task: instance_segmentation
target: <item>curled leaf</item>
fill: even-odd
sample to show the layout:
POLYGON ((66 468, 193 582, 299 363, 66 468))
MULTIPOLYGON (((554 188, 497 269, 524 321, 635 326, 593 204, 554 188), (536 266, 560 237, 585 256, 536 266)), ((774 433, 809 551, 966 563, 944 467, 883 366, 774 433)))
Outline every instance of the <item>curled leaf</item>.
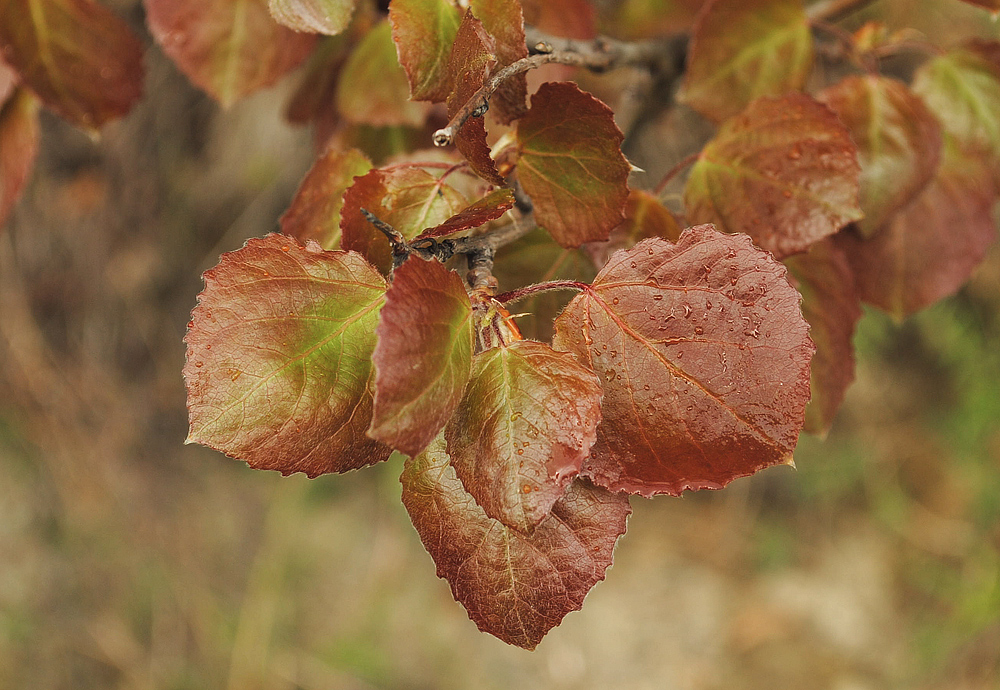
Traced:
POLYGON ((389 20, 392 26, 392 38, 396 45, 399 62, 406 72, 410 87, 411 99, 438 102, 446 100, 451 90, 451 84, 447 68, 449 56, 462 18, 461 12, 449 0, 393 0, 389 6, 389 20))
POLYGON ((355 0, 269 0, 269 9, 276 21, 296 31, 336 35, 345 29, 349 23, 355 4, 355 0))
POLYGON ((581 473, 610 490, 650 495, 661 492, 676 495, 687 489, 720 488, 732 480, 789 459, 802 426, 809 391, 809 363, 814 350, 799 306, 800 296, 788 282, 785 268, 741 235, 722 235, 709 225, 687 229, 676 244, 652 238, 615 254, 594 281, 592 289, 576 296, 556 321, 555 348, 572 352, 577 360, 597 373, 604 391, 598 436, 581 473))
POLYGON ((515 200, 513 192, 510 188, 501 188, 492 191, 485 197, 467 207, 444 222, 421 233, 420 238, 441 237, 472 228, 478 227, 488 222, 499 218, 508 210, 514 206, 515 200))
POLYGON ((285 474, 302 471, 309 476, 355 469, 387 459, 391 449, 365 436, 371 419, 374 370, 371 359, 375 344, 375 330, 386 289, 385 281, 361 256, 350 252, 323 252, 315 243, 304 249, 289 237, 275 234, 249 240, 243 248, 223 255, 218 265, 204 274, 205 284, 186 334, 187 360, 184 368, 190 423, 188 442, 198 442, 245 461, 255 468, 277 470, 285 474))

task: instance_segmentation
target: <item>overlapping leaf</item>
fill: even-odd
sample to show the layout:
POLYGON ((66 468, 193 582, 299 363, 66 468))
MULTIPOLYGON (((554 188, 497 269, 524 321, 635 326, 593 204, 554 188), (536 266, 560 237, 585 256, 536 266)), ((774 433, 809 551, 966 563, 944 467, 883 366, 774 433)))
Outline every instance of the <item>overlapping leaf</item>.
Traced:
POLYGON ((364 208, 392 226, 408 240, 415 239, 424 229, 441 224, 464 208, 467 202, 462 194, 438 177, 421 168, 405 166, 385 170, 377 169, 357 178, 344 195, 344 204, 341 210, 341 244, 344 249, 358 251, 371 263, 387 273, 392 264, 389 242, 359 211, 364 208))
POLYGON ((911 204, 894 216, 888 225, 867 241, 849 230, 838 236, 854 271, 861 299, 882 309, 900 319, 954 293, 965 283, 996 237, 996 227, 991 213, 997 199, 997 189, 989 166, 979 157, 960 148, 957 143, 946 137, 942 163, 937 176, 911 204))
POLYGON ((70 122, 88 129, 97 129, 106 122, 123 116, 141 96, 143 76, 142 59, 143 49, 138 39, 124 22, 102 5, 90 0, 49 0, 45 2, 26 0, 4 0, 0 5, 0 48, 6 61, 18 71, 21 81, 39 97, 45 105, 70 122))
MULTIPOLYGON (((524 22, 521 5, 518 0, 471 0, 470 6, 473 13, 494 40, 494 52, 496 60, 494 71, 501 69, 528 55, 525 41, 524 22)), ((507 124, 523 115, 526 111, 527 80, 525 74, 519 74, 504 81, 490 99, 490 110, 502 124, 507 124)))
POLYGON ((517 124, 518 155, 517 178, 533 202, 537 221, 564 247, 576 247, 586 242, 606 240, 611 230, 624 219, 623 211, 628 194, 627 180, 630 167, 620 149, 624 137, 615 124, 612 111, 602 102, 568 82, 544 83, 533 96, 531 109, 517 124))
POLYGON ((681 229, 674 215, 653 195, 643 190, 633 189, 629 193, 624 212, 625 220, 611 232, 607 242, 589 244, 584 247, 593 258, 595 265, 599 268, 605 265, 615 251, 632 247, 641 240, 653 237, 660 237, 675 242, 681 233, 681 229))
POLYGON ((785 268, 741 235, 723 235, 708 225, 685 230, 676 245, 661 239, 644 240, 631 249, 616 253, 595 279, 592 290, 577 295, 556 321, 555 348, 572 352, 581 363, 598 373, 604 390, 601 425, 583 474, 611 490, 650 495, 658 493, 679 494, 686 489, 719 488, 733 479, 788 460, 796 444, 809 394, 809 362, 814 349, 799 307, 800 296, 788 282, 785 268))
POLYGON ((433 237, 441 237, 472 228, 478 227, 486 223, 501 217, 508 210, 513 207, 515 201, 513 191, 508 188, 501 188, 492 191, 483 198, 468 206, 444 222, 421 233, 420 237, 424 238, 433 237))
POLYGON ((802 306, 803 315, 810 325, 810 336, 816 346, 811 368, 811 398, 805 413, 805 431, 825 437, 832 424, 848 387, 854 379, 855 365, 852 340, 856 326, 862 314, 852 272, 845 256, 830 238, 813 245, 807 253, 791 257, 785 262, 803 297, 802 306))
POLYGON ((832 233, 863 215, 858 205, 859 171, 855 146, 848 131, 829 108, 802 94, 790 94, 781 98, 760 98, 736 117, 723 124, 713 140, 704 147, 687 180, 684 195, 688 223, 715 223, 722 231, 748 233, 757 244, 780 258, 804 251, 813 243, 832 233))
POLYGON ((144 0, 150 30, 164 51, 191 81, 225 106, 230 106, 240 98, 272 84, 306 58, 315 43, 315 35, 297 33, 274 22, 264 0, 144 0))
POLYGON ((292 236, 304 243, 309 240, 317 241, 324 249, 339 249, 341 233, 340 224, 344 193, 353 183, 355 177, 363 175, 370 170, 371 164, 363 154, 355 149, 342 150, 332 149, 317 159, 303 180, 289 208, 280 219, 282 233, 292 236))
POLYGON ((452 88, 447 67, 449 58, 462 16, 456 6, 447 0, 393 0, 389 7, 389 20, 392 26, 392 36, 397 48, 399 62, 405 70, 409 81, 411 97, 416 100, 445 102, 452 88))
POLYGON ((803 87, 811 71, 813 51, 809 24, 801 0, 714 0, 705 5, 694 26, 689 52, 685 78, 679 98, 709 118, 720 121, 737 114, 754 99, 763 96, 777 96, 803 87))
POLYGON ((545 520, 528 536, 489 518, 466 491, 450 465, 443 439, 439 437, 424 453, 406 462, 401 478, 403 489, 402 499, 424 545, 436 563, 438 576, 448 580, 454 595, 480 629, 514 645, 533 650, 546 633, 561 622, 566 614, 581 607, 585 596, 596 583, 604 579, 606 569, 611 565, 615 540, 624 533, 630 509, 626 496, 613 494, 579 480, 573 483, 545 520))
POLYGON ((21 194, 28 179, 38 152, 39 132, 38 114, 39 104, 35 97, 23 89, 15 89, 11 96, 5 102, 0 102, 0 227, 2 227, 21 194))
POLYGON ((520 340, 479 353, 474 360, 471 380, 459 405, 444 431, 453 467, 464 486, 489 517, 523 533, 530 533, 542 522, 576 476, 595 439, 595 430, 600 419, 601 387, 594 373, 577 363, 570 354, 555 351, 541 342, 520 340))
POLYGON ((473 353, 473 323, 471 303, 461 278, 438 262, 411 257, 396 270, 379 321, 374 359, 376 374, 374 415, 369 435, 411 456, 421 453, 444 426, 460 402, 471 372, 473 353))
POLYGON ((365 435, 372 415, 373 354, 378 313, 384 302, 386 285, 381 276, 356 253, 323 251, 315 243, 303 249, 290 237, 274 234, 251 240, 241 249, 224 255, 218 265, 204 274, 205 286, 186 333, 187 359, 184 369, 190 422, 188 441, 202 443, 258 468, 316 475, 359 468, 388 458, 392 450, 365 435))
POLYGON ((937 120, 905 84, 892 78, 869 75, 848 77, 820 93, 819 99, 829 105, 848 129, 858 149, 858 159, 861 167, 860 188, 860 206, 865 215, 856 224, 862 235, 871 236, 896 211, 913 199, 933 177, 940 161, 941 127, 937 120))
POLYGON ((296 31, 336 35, 347 27, 354 9, 355 0, 269 0, 269 8, 272 15, 278 22, 296 31))

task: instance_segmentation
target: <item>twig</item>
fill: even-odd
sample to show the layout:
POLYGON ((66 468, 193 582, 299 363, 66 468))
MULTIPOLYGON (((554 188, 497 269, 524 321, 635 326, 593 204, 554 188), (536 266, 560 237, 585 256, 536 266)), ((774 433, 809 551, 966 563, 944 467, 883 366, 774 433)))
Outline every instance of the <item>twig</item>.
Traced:
POLYGON ((590 290, 591 286, 583 282, 567 280, 561 280, 557 281, 551 281, 522 287, 496 296, 495 299, 502 304, 510 304, 526 298, 536 293, 570 289, 574 290, 585 291, 590 290))
POLYGON ((676 164, 666 173, 659 184, 654 191, 654 195, 658 197, 662 194, 669 182, 679 173, 686 168, 694 163, 698 158, 701 152, 697 151, 685 157, 676 164))

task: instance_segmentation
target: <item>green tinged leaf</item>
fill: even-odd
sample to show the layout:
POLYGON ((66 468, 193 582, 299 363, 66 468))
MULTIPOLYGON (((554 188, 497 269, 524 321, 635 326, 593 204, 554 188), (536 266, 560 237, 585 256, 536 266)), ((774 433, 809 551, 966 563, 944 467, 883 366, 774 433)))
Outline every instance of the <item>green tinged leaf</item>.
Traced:
POLYGON ((686 229, 676 244, 657 238, 642 241, 631 249, 616 253, 595 279, 592 289, 576 296, 556 321, 555 348, 572 352, 579 362, 598 374, 604 391, 601 424, 582 474, 610 490, 649 495, 660 493, 677 495, 687 489, 720 488, 734 479, 789 460, 803 424, 805 406, 809 398, 809 364, 814 349, 799 307, 800 295, 788 282, 785 268, 743 235, 722 235, 709 225, 686 229))
POLYGON ((255 468, 277 470, 285 474, 303 472, 310 476, 359 468, 388 458, 391 449, 365 436, 371 419, 374 370, 371 361, 379 312, 385 299, 386 281, 357 254, 349 252, 324 252, 314 243, 304 249, 291 238, 273 233, 261 239, 250 239, 242 249, 224 254, 218 266, 204 273, 205 286, 186 332, 187 360, 184 368, 190 423, 189 442, 198 442, 245 461, 255 468))
POLYGON ((630 167, 620 149, 624 137, 615 124, 612 111, 599 100, 568 82, 542 84, 532 98, 531 110, 516 124, 519 155, 517 166, 518 180, 533 202, 537 221, 563 247, 577 247, 586 242, 608 240, 609 232, 624 219, 623 211, 628 194, 627 181, 630 167))
POLYGON ((18 200, 29 178, 38 150, 39 141, 38 100, 26 90, 17 87, 5 102, 0 102, 0 228, 4 225, 9 214, 18 200))
POLYGON ((623 0, 610 5, 602 23, 603 28, 602 32, 627 40, 646 39, 687 30, 691 28, 699 9, 706 4, 705 0, 623 0))
POLYGON ((488 222, 499 218, 508 210, 514 206, 515 200, 513 190, 506 188, 501 188, 492 191, 485 197, 467 207, 441 224, 429 229, 420 234, 421 238, 446 236, 464 230, 481 226, 488 222))
POLYGON ((715 121, 720 121, 737 114, 753 100, 762 96, 778 96, 803 87, 812 67, 813 47, 809 24, 801 0, 715 0, 706 4, 695 24, 689 49, 686 74, 679 99, 715 121))
POLYGON ((0 49, 4 59, 18 72, 21 82, 35 93, 47 107, 75 125, 92 130, 127 113, 141 96, 143 79, 142 44, 127 25, 102 5, 89 0, 0 0, 0 49))
POLYGON ((349 23, 355 6, 355 0, 269 0, 269 9, 276 21, 296 31, 335 35, 344 30, 349 23))
POLYGON ((627 518, 631 511, 626 496, 613 494, 579 480, 572 484, 550 513, 529 536, 488 517, 463 486, 450 465, 443 438, 439 437, 424 453, 406 462, 401 478, 402 500, 424 545, 436 563, 438 576, 448 580, 455 599, 462 603, 477 626, 505 642, 533 650, 548 631, 559 624, 568 612, 580 609, 589 590, 600 581, 611 564, 616 540, 625 532, 627 518))
POLYGON ((569 353, 556 352, 543 343, 521 340, 480 352, 474 359, 471 378, 465 394, 445 429, 448 452, 456 472, 465 487, 489 517, 523 533, 531 533, 548 514, 576 476, 595 439, 595 430, 600 419, 601 387, 594 373, 577 363, 569 353))
POLYGON ((462 17, 461 11, 448 0, 393 0, 389 7, 389 20, 392 26, 392 36, 396 46, 399 62, 405 70, 409 81, 411 99, 444 102, 451 91, 451 84, 448 72, 448 61, 462 17))
POLYGON ((858 159, 861 167, 860 188, 860 206, 865 215, 856 224, 862 235, 870 236, 888 220, 890 216, 914 198, 934 176, 940 162, 941 146, 941 128, 936 118, 908 88, 905 84, 892 78, 869 75, 848 77, 824 90, 818 97, 834 111, 849 131, 858 149, 858 159))
POLYGON ((749 234, 758 246, 771 252, 779 259, 804 251, 812 244, 862 216, 858 201, 860 168, 849 132, 829 108, 803 94, 790 94, 780 98, 760 98, 741 114, 723 124, 713 139, 703 149, 687 180, 684 195, 688 223, 714 223, 724 232, 749 234))
POLYGON ((458 406, 470 376, 473 356, 473 316, 471 303, 461 278, 438 262, 411 257, 396 270, 379 321, 374 359, 376 370, 374 415, 368 435, 410 456, 418 455, 435 438, 458 406))
POLYGON ((190 80, 227 108, 246 95, 271 85, 306 59, 315 43, 315 35, 297 33, 276 23, 271 16, 265 0, 143 0, 150 30, 155 40, 190 80))

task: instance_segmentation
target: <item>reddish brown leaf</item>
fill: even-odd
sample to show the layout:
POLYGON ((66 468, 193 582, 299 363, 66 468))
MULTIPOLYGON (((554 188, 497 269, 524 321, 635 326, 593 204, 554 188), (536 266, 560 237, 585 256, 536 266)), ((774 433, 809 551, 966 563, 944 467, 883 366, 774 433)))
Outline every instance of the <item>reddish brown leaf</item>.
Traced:
POLYGON ((0 102, 0 229, 4 224, 9 214, 19 198, 29 177, 38 151, 39 133, 38 113, 39 105, 38 100, 24 89, 16 89, 6 103, 0 102))
POLYGON ((399 61, 405 70, 409 81, 411 99, 444 102, 451 91, 451 82, 448 70, 449 57, 462 17, 461 13, 449 0, 393 0, 389 7, 389 20, 392 26, 392 36, 396 45, 399 61))
POLYGON ((427 115, 427 104, 409 100, 409 86, 405 72, 399 64, 388 21, 384 20, 369 31, 355 48, 344 66, 337 88, 336 100, 339 114, 348 121, 374 126, 386 126, 403 125, 418 127, 422 125, 427 115))
POLYGON ((375 329, 387 286, 381 276, 358 255, 350 252, 323 252, 315 243, 303 249, 292 238, 274 234, 251 240, 240 250, 224 254, 218 266, 204 273, 205 286, 186 332, 187 360, 184 368, 190 420, 189 442, 202 443, 258 468, 278 470, 285 474, 302 471, 311 477, 330 472, 344 472, 387 459, 392 450, 365 435, 371 419, 374 370, 371 359, 375 344, 375 329))
POLYGON ((737 114, 756 98, 763 96, 778 96, 803 87, 811 71, 813 50, 810 28, 801 0, 713 0, 705 5, 694 26, 684 81, 679 98, 709 118, 720 121, 737 114))
POLYGON ((829 431, 849 385, 853 381, 855 369, 853 339, 855 328, 862 314, 852 272, 845 256, 830 238, 812 245, 807 253, 789 258, 785 262, 803 297, 802 306, 803 315, 810 325, 810 336, 816 346, 811 368, 811 399, 806 409, 804 430, 824 437, 829 431))
POLYGON ((630 509, 626 496, 613 494, 579 480, 573 483, 545 520, 528 536, 489 518, 465 490, 452 469, 441 436, 424 453, 406 462, 401 478, 403 489, 402 499, 424 545, 436 563, 438 576, 448 580, 455 599, 461 602, 479 628, 510 644, 533 650, 548 631, 560 623, 568 612, 580 609, 589 590, 603 578, 612 561, 615 540, 624 533, 630 509))
POLYGON ((297 33, 274 22, 264 0, 144 0, 150 32, 166 53, 189 79, 226 107, 252 92, 271 85, 306 58, 315 43, 315 35, 297 33))
POLYGON ((555 348, 569 351, 599 375, 604 391, 601 425, 583 474, 611 490, 649 495, 663 493, 677 495, 686 489, 719 488, 734 479, 788 460, 795 446, 809 396, 809 364, 814 348, 799 307, 800 295, 789 285, 785 268, 742 235, 722 235, 709 225, 686 229, 676 245, 661 239, 644 240, 629 250, 616 253, 595 279, 592 290, 576 296, 556 321, 555 348))
POLYGON ((45 2, 26 0, 3 0, 0 4, 0 48, 4 59, 20 74, 20 81, 34 92, 46 106, 76 125, 93 130, 112 120, 123 116, 141 96, 143 76, 141 43, 125 23, 103 6, 89 0, 49 0, 45 2))
POLYGON ((761 98, 749 106, 743 113, 722 125, 714 139, 705 146, 687 181, 684 196, 688 223, 715 223, 722 231, 748 233, 759 246, 771 252, 779 259, 802 251, 862 215, 858 205, 859 171, 855 147, 847 130, 828 107, 803 94, 790 94, 781 98, 761 98))
POLYGON ((348 25, 355 6, 355 0, 269 0, 269 8, 272 15, 278 22, 296 31, 335 35, 344 30, 348 25))
POLYGON ((459 404, 469 378, 473 359, 473 324, 471 303, 461 278, 438 262, 411 257, 396 270, 379 321, 374 359, 376 374, 374 416, 368 434, 410 456, 418 455, 437 436, 459 404))
POLYGON ((441 224, 429 229, 420 234, 420 238, 441 237, 464 230, 481 226, 488 222, 499 218, 514 205, 515 201, 513 191, 508 188, 500 188, 491 192, 485 197, 467 207, 441 224))
POLYGON ((544 83, 533 96, 531 109, 517 124, 517 137, 519 146, 518 179, 533 202, 537 221, 563 247, 576 247, 586 242, 607 240, 611 230, 624 219, 623 211, 628 194, 627 181, 630 167, 620 149, 624 137, 615 124, 612 111, 599 100, 568 82, 544 83))
POLYGON ((858 149, 858 159, 861 167, 860 190, 860 206, 865 215, 856 224, 862 235, 869 236, 885 223, 891 215, 911 201, 933 177, 940 161, 941 141, 941 128, 936 118, 908 88, 905 84, 892 78, 870 75, 848 77, 824 90, 817 98, 832 108, 849 131, 858 149))
POLYGON ((387 239, 361 214, 360 209, 364 208, 392 226, 408 240, 412 240, 427 228, 435 226, 447 220, 466 205, 466 200, 457 190, 440 179, 441 170, 434 170, 437 175, 417 167, 398 167, 390 170, 377 169, 357 178, 345 194, 341 214, 342 248, 359 252, 371 263, 387 273, 392 265, 391 250, 387 239))
POLYGON ((536 27, 544 32, 559 36, 588 40, 597 36, 596 16, 593 4, 585 0, 522 0, 525 23, 536 27))
POLYGON ((614 253, 620 249, 628 249, 641 240, 653 237, 659 237, 676 242, 681 233, 681 228, 673 214, 653 195, 643 190, 631 189, 625 207, 625 220, 611 231, 608 242, 586 244, 584 248, 591 256, 597 268, 603 267, 614 253))
POLYGON ((962 150, 946 136, 943 160, 937 176, 910 205, 895 215, 890 222, 868 241, 850 229, 838 236, 854 271, 861 299, 880 308, 901 319, 954 293, 965 283, 996 237, 996 228, 991 212, 997 198, 997 191, 989 166, 979 157, 962 150))
POLYGON ((295 237, 303 243, 309 240, 315 240, 325 249, 339 249, 341 233, 340 226, 344 192, 352 185, 355 177, 363 175, 371 168, 371 164, 363 154, 355 149, 344 150, 329 149, 325 155, 317 159, 303 180, 289 208, 280 219, 282 233, 295 237))
POLYGON ((542 522, 576 476, 595 439, 595 430, 600 419, 601 386, 594 373, 578 364, 570 354, 555 351, 543 343, 521 340, 479 353, 474 359, 471 379, 459 406, 445 428, 448 452, 456 472, 465 487, 489 517, 523 533, 529 533, 542 522))
MULTIPOLYGON (((518 0, 471 0, 471 10, 495 42, 496 71, 505 67, 522 58, 527 57, 527 53, 521 4, 518 0)), ((490 99, 490 110, 502 124, 507 124, 523 115, 526 111, 527 82, 524 73, 505 80, 490 99)))
MULTIPOLYGON (((458 30, 449 60, 448 71, 453 89, 447 100, 447 110, 449 118, 453 117, 473 94, 482 86, 496 64, 496 52, 495 41, 486 31, 481 22, 473 16, 470 9, 466 14, 458 30)), ((492 184, 503 185, 504 181, 497 171, 496 165, 490 156, 490 149, 486 139, 485 125, 482 116, 468 119, 459 130, 455 139, 456 146, 469 162, 471 169, 492 184)))

